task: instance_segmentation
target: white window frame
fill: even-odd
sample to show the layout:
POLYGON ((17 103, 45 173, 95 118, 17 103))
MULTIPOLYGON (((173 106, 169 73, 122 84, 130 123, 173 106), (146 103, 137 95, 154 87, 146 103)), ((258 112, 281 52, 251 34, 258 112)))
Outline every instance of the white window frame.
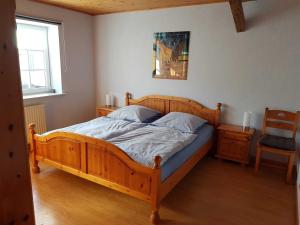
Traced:
MULTIPOLYGON (((48 42, 46 43, 47 47, 43 50, 37 49, 21 49, 20 47, 19 51, 23 50, 24 51, 30 52, 37 51, 43 51, 45 56, 45 69, 41 69, 41 70, 45 71, 46 87, 32 88, 31 87, 24 89, 22 87, 23 95, 23 96, 27 96, 39 94, 62 93, 61 87, 59 90, 54 89, 53 85, 55 86, 53 83, 53 79, 54 75, 52 74, 51 67, 51 59, 49 49, 49 24, 58 26, 61 25, 61 22, 51 21, 24 16, 17 16, 17 24, 21 25, 22 26, 27 26, 33 29, 45 30, 45 34, 47 38, 46 41, 48 42)), ((28 61, 28 66, 29 66, 28 70, 22 70, 23 71, 28 71, 29 73, 29 79, 31 79, 30 72, 34 71, 32 64, 32 62, 30 58, 29 53, 27 53, 28 61)), ((35 69, 35 71, 38 71, 39 69, 35 69)), ((60 82, 60 87, 61 85, 61 79, 60 82)), ((59 34, 60 37, 60 31, 58 34, 59 34)), ((57 47, 60 49, 60 46, 57 47)), ((30 84, 28 85, 31 85, 31 81, 30 84)), ((21 71, 21 67, 20 70, 21 71)))

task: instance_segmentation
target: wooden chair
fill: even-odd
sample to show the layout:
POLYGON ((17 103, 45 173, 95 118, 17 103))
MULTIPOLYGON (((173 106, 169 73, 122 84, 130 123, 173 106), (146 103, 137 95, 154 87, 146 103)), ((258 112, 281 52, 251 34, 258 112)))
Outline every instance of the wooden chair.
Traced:
POLYGON ((255 172, 258 172, 261 160, 261 156, 263 152, 267 152, 284 156, 288 158, 288 164, 286 180, 290 184, 292 180, 292 175, 296 154, 296 135, 298 127, 299 119, 300 112, 293 113, 291 112, 279 110, 270 110, 266 107, 261 138, 258 140, 257 145, 256 159, 255 172), (273 128, 282 130, 286 130, 293 134, 291 138, 267 134, 267 128, 273 128))

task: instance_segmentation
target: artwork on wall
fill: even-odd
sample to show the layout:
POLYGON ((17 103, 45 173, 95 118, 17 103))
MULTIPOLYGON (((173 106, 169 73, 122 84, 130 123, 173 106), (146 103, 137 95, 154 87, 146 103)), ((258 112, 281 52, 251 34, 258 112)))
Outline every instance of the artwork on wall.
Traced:
POLYGON ((188 65, 189 53, 189 46, 190 32, 186 31, 184 32, 162 32, 154 34, 153 55, 153 70, 152 74, 153 78, 168 79, 187 80, 188 65))

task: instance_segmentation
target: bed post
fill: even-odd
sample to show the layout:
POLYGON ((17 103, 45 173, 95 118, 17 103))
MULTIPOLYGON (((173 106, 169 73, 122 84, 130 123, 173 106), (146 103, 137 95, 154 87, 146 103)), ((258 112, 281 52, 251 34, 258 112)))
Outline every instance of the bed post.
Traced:
MULTIPOLYGON (((222 103, 218 103, 217 106, 217 107, 214 114, 214 123, 213 123, 215 130, 217 129, 220 124, 221 111, 222 107, 222 103)), ((213 143, 212 147, 210 151, 210 155, 212 155, 212 156, 216 153, 217 149, 217 132, 214 132, 213 139, 213 143)))
POLYGON ((154 172, 152 179, 152 187, 151 206, 151 212, 150 219, 152 224, 158 224, 160 221, 159 211, 160 203, 160 182, 161 170, 160 166, 161 158, 160 156, 155 156, 154 163, 155 161, 154 172))
POLYGON ((216 129, 218 127, 220 123, 220 119, 221 113, 222 103, 218 103, 217 106, 215 118, 214 124, 216 129))
POLYGON ((125 95, 125 105, 128 106, 129 106, 129 101, 131 98, 131 94, 128 92, 126 92, 125 95))
POLYGON ((32 159, 31 157, 32 163, 32 172, 34 173, 38 173, 40 172, 40 168, 39 168, 37 159, 36 158, 36 142, 34 138, 35 133, 36 135, 35 128, 35 124, 31 123, 29 126, 29 131, 28 135, 30 135, 30 151, 32 155, 31 154, 32 159))

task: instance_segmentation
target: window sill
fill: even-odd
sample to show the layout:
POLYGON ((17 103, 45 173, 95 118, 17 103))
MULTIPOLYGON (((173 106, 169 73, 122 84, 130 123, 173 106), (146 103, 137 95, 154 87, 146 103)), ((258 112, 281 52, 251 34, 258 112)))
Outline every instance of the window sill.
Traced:
POLYGON ((44 98, 55 96, 62 96, 67 94, 65 93, 42 93, 44 94, 39 94, 27 95, 23 96, 23 100, 33 99, 44 98))

